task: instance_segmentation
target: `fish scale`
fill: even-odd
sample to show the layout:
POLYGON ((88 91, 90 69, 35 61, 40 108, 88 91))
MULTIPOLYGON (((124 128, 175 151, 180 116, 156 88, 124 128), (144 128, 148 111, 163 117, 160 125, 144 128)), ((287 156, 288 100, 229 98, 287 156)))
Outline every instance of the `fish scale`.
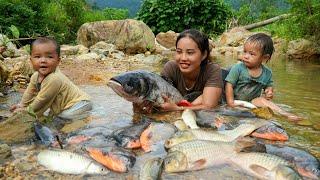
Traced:
POLYGON ((266 179, 271 178, 265 176, 261 173, 256 172, 252 167, 254 165, 265 168, 266 169, 271 173, 277 167, 280 165, 287 166, 291 166, 291 164, 287 161, 282 158, 279 157, 274 155, 263 153, 238 153, 237 156, 231 159, 232 162, 238 165, 252 174, 260 178, 266 179))
POLYGON ((233 143, 223 142, 218 142, 202 140, 195 140, 193 141, 184 142, 173 147, 169 150, 169 154, 170 152, 179 151, 186 155, 188 162, 188 168, 193 168, 192 166, 196 161, 201 160, 201 159, 206 161, 205 164, 207 166, 224 162, 229 158, 235 156, 234 145, 233 143))

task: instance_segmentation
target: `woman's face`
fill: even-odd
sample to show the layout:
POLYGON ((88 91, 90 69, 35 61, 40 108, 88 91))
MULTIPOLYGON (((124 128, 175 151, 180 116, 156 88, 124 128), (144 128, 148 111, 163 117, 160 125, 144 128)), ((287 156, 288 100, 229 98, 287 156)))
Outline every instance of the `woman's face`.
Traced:
POLYGON ((180 71, 184 74, 198 73, 200 69, 200 65, 203 59, 205 59, 206 54, 202 54, 195 41, 192 39, 188 37, 183 37, 178 41, 176 49, 175 58, 176 61, 180 69, 180 71))

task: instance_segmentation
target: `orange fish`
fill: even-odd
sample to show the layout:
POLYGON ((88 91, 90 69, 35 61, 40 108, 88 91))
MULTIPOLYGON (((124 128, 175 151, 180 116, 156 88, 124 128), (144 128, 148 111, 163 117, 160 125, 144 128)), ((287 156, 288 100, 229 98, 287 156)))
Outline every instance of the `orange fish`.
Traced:
POLYGON ((114 171, 117 172, 127 172, 134 164, 136 160, 135 156, 132 153, 119 148, 111 147, 113 148, 98 148, 88 147, 87 150, 92 158, 103 165, 109 169, 114 171))
POLYGON ((146 152, 150 152, 151 150, 151 144, 150 140, 152 136, 152 132, 150 131, 151 125, 149 125, 149 127, 143 131, 143 132, 140 137, 141 148, 146 152))

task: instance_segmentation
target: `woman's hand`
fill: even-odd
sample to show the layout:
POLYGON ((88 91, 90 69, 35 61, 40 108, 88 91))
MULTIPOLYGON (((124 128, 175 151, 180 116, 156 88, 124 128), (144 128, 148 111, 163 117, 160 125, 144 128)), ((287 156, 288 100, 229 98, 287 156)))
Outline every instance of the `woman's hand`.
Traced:
POLYGON ((163 105, 162 103, 161 105, 161 109, 164 111, 174 111, 183 110, 183 107, 181 107, 174 103, 170 102, 169 98, 167 96, 163 95, 162 97, 164 101, 163 105))

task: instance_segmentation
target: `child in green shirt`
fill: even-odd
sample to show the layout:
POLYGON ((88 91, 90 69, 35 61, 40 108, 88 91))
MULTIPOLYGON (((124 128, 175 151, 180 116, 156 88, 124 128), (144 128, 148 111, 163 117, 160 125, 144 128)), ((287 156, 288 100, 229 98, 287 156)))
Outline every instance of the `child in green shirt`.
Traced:
POLYGON ((269 107, 275 112, 286 117, 291 120, 300 120, 301 118, 295 115, 285 111, 271 101, 273 97, 273 86, 272 73, 270 69, 262 64, 264 62, 268 62, 270 59, 274 50, 273 43, 272 39, 267 35, 262 33, 258 33, 249 37, 244 45, 244 54, 241 58, 242 62, 237 64, 232 67, 226 79, 226 98, 228 106, 235 107, 234 100, 241 100, 250 102, 256 106, 261 107, 269 107), (262 90, 264 90, 264 93, 261 97, 262 90))

